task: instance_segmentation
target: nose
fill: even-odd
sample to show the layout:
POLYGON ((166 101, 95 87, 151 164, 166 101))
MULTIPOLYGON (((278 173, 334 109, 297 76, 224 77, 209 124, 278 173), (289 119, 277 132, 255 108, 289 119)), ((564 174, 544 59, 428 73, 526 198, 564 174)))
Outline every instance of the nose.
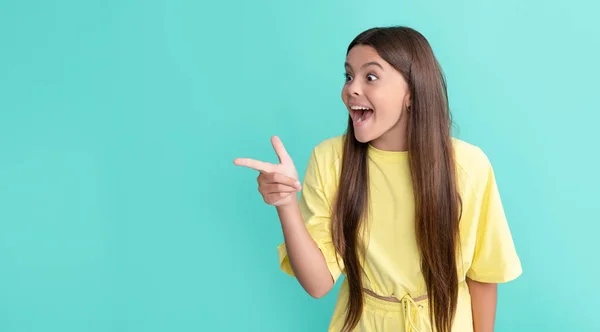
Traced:
POLYGON ((362 91, 359 83, 354 80, 348 83, 348 93, 353 96, 357 96, 361 95, 362 91))

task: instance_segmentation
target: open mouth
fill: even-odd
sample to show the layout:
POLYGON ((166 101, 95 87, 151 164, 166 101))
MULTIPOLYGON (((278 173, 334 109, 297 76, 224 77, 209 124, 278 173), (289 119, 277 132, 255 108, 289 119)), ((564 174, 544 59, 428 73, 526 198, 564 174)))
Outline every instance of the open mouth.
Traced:
POLYGON ((360 107, 354 106, 352 107, 351 108, 351 116, 355 125, 360 125, 364 123, 373 115, 374 111, 373 109, 365 107, 360 107))

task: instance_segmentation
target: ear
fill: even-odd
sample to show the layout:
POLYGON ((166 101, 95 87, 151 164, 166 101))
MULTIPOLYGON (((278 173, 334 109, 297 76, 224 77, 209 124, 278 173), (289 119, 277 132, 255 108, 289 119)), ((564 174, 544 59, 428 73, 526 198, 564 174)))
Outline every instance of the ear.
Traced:
POLYGON ((412 104, 412 96, 411 98, 410 94, 407 94, 404 99, 404 104, 405 104, 407 109, 411 109, 410 108, 412 104))

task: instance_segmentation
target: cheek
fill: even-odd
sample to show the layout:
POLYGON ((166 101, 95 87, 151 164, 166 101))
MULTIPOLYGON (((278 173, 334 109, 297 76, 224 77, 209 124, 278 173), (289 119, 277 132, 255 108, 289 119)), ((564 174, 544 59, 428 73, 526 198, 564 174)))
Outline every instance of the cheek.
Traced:
POLYGON ((341 91, 341 98, 344 103, 346 103, 348 99, 348 94, 347 85, 344 84, 344 85, 341 91))
POLYGON ((377 101, 376 107, 378 106, 382 112, 385 117, 389 119, 395 119, 399 117, 403 111, 404 99, 405 94, 402 92, 399 93, 397 88, 386 88, 378 91, 374 95, 377 101))
POLYGON ((369 100, 373 106, 376 110, 379 117, 381 118, 383 117, 389 119, 392 117, 397 116, 397 110, 398 110, 396 98, 392 92, 386 90, 388 89, 372 89, 368 95, 369 100))

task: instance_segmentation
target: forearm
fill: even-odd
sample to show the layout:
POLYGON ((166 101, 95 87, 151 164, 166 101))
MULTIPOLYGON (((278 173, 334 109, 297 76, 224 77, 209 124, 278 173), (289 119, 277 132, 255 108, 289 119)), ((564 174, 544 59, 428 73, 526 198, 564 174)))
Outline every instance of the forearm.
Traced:
POLYGON ((284 207, 278 207, 277 210, 281 223, 288 256, 291 266, 297 279, 304 289, 312 296, 316 298, 322 297, 332 289, 334 283, 323 254, 311 237, 304 224, 301 213, 299 209, 298 203, 295 199, 292 204, 284 207))
POLYGON ((471 303, 473 320, 474 332, 494 332, 494 327, 497 298, 497 284, 491 283, 481 283, 467 278, 467 282, 471 298, 471 303))

